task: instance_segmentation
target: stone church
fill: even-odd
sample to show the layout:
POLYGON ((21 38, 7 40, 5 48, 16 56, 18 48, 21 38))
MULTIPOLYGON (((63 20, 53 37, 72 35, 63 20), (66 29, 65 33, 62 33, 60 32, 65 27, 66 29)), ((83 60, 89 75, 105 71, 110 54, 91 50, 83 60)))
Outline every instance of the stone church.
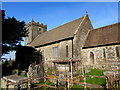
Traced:
POLYGON ((89 17, 89 16, 86 12, 86 15, 77 19, 47 31, 47 25, 41 24, 33 20, 29 23, 26 26, 26 28, 29 32, 28 36, 26 39, 26 44, 27 46, 31 46, 38 50, 42 55, 45 66, 46 65, 49 67, 53 65, 53 64, 57 64, 57 67, 62 70, 63 69, 64 70, 65 68, 69 70, 69 66, 67 66, 70 60, 74 63, 74 69, 82 68, 81 67, 82 65, 97 68, 111 70, 116 70, 120 69, 120 35, 120 30, 117 28, 120 27, 120 23, 118 23, 94 29, 89 17))

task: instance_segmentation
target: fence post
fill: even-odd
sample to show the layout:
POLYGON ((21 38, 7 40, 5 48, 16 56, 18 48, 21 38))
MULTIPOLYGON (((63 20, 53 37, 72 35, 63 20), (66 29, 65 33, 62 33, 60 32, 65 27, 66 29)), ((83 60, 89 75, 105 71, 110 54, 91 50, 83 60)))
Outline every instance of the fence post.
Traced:
POLYGON ((84 75, 84 88, 86 88, 86 77, 84 75))

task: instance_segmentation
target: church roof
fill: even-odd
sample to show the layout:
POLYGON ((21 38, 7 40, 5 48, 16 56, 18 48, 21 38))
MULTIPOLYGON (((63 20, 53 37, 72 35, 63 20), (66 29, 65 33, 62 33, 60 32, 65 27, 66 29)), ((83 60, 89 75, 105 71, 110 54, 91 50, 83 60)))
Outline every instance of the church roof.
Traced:
POLYGON ((120 29, 118 29, 118 26, 120 28, 120 23, 115 23, 117 24, 114 24, 102 27, 94 30, 90 31, 88 36, 84 45, 84 48, 92 47, 99 46, 108 45, 120 43, 120 35, 119 37, 120 33, 120 29))
POLYGON ((82 17, 77 19, 73 21, 72 21, 60 26, 53 29, 45 32, 39 35, 35 38, 31 44, 33 46, 38 46, 42 45, 47 44, 61 40, 69 38, 72 38, 73 37, 75 32, 79 26, 85 16, 82 17))

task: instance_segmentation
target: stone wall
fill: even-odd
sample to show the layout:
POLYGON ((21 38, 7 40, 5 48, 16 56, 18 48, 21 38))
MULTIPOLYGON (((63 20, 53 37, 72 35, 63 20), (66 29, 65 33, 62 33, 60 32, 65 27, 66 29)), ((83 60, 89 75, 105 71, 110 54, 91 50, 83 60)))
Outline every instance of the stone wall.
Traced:
POLYGON ((84 44, 90 30, 94 29, 93 28, 92 24, 88 16, 89 15, 85 16, 83 21, 82 22, 80 26, 76 32, 73 40, 73 58, 79 58, 80 60, 81 56, 81 50, 84 44))
POLYGON ((49 45, 38 48, 36 48, 40 53, 41 51, 41 53, 43 57, 43 59, 45 62, 46 63, 50 65, 51 65, 50 62, 52 60, 57 60, 55 59, 60 60, 70 58, 72 58, 72 40, 64 40, 66 41, 61 41, 61 42, 49 45), (53 49, 54 47, 58 47, 58 57, 56 58, 53 57, 53 49), (66 46, 68 46, 68 57, 66 57, 66 46))
POLYGON ((31 43, 32 41, 32 26, 28 27, 25 29, 28 30, 28 37, 26 37, 26 45, 31 43))
POLYGON ((28 43, 28 45, 40 34, 46 31, 47 31, 47 26, 39 23, 37 23, 33 21, 30 22, 30 23, 26 25, 26 30, 28 30, 28 37, 26 37, 26 46, 28 43))
POLYGON ((26 82, 27 78, 28 77, 21 77, 17 75, 12 75, 8 76, 4 76, 2 79, 1 77, 1 89, 6 90, 10 90, 14 89, 12 90, 16 89, 17 90, 19 88, 23 89, 27 88, 27 80, 26 82))
MULTIPOLYGON (((116 47, 120 47, 120 45, 110 45, 112 46, 108 46, 98 47, 90 48, 82 49, 82 64, 90 66, 94 66, 92 67, 97 68, 109 70, 116 70, 120 69, 120 60, 119 62, 120 58, 120 57, 117 56, 116 47), (94 63, 90 60, 92 60, 91 54, 90 56, 91 51, 94 55, 94 63)), ((119 49, 120 51, 120 48, 119 49)), ((120 55, 120 52, 119 53, 120 55)))
MULTIPOLYGON (((69 40, 61 41, 61 42, 49 45, 38 48, 36 49, 39 50, 41 52, 43 52, 43 57, 45 61, 45 63, 47 63, 50 67, 50 65, 52 66, 49 61, 54 60, 56 59, 54 57, 53 59, 52 48, 54 47, 58 47, 58 58, 56 58, 57 60, 62 59, 72 58, 77 59, 81 59, 81 50, 84 44, 90 30, 94 29, 93 28, 92 24, 88 16, 88 15, 84 17, 84 19, 80 25, 80 26, 76 31, 74 34, 74 38, 73 40, 69 40), (68 57, 66 57, 66 46, 68 46, 68 57)), ((81 66, 81 62, 77 63, 76 64, 80 66, 81 66)))

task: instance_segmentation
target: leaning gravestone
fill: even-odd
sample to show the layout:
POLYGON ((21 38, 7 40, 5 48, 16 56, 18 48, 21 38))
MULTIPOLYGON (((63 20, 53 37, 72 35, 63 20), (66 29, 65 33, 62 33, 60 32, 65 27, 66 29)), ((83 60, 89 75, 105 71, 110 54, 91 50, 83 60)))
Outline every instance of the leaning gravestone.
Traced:
POLYGON ((44 71, 43 67, 39 65, 40 64, 34 65, 30 64, 29 68, 28 67, 28 72, 27 75, 29 80, 30 78, 30 81, 35 83, 41 81, 42 80, 43 82, 43 79, 40 78, 44 76, 44 71))
POLYGON ((29 82, 34 82, 37 75, 36 76, 37 72, 36 74, 36 69, 35 65, 31 64, 29 66, 27 75, 29 80, 31 81, 29 82))

